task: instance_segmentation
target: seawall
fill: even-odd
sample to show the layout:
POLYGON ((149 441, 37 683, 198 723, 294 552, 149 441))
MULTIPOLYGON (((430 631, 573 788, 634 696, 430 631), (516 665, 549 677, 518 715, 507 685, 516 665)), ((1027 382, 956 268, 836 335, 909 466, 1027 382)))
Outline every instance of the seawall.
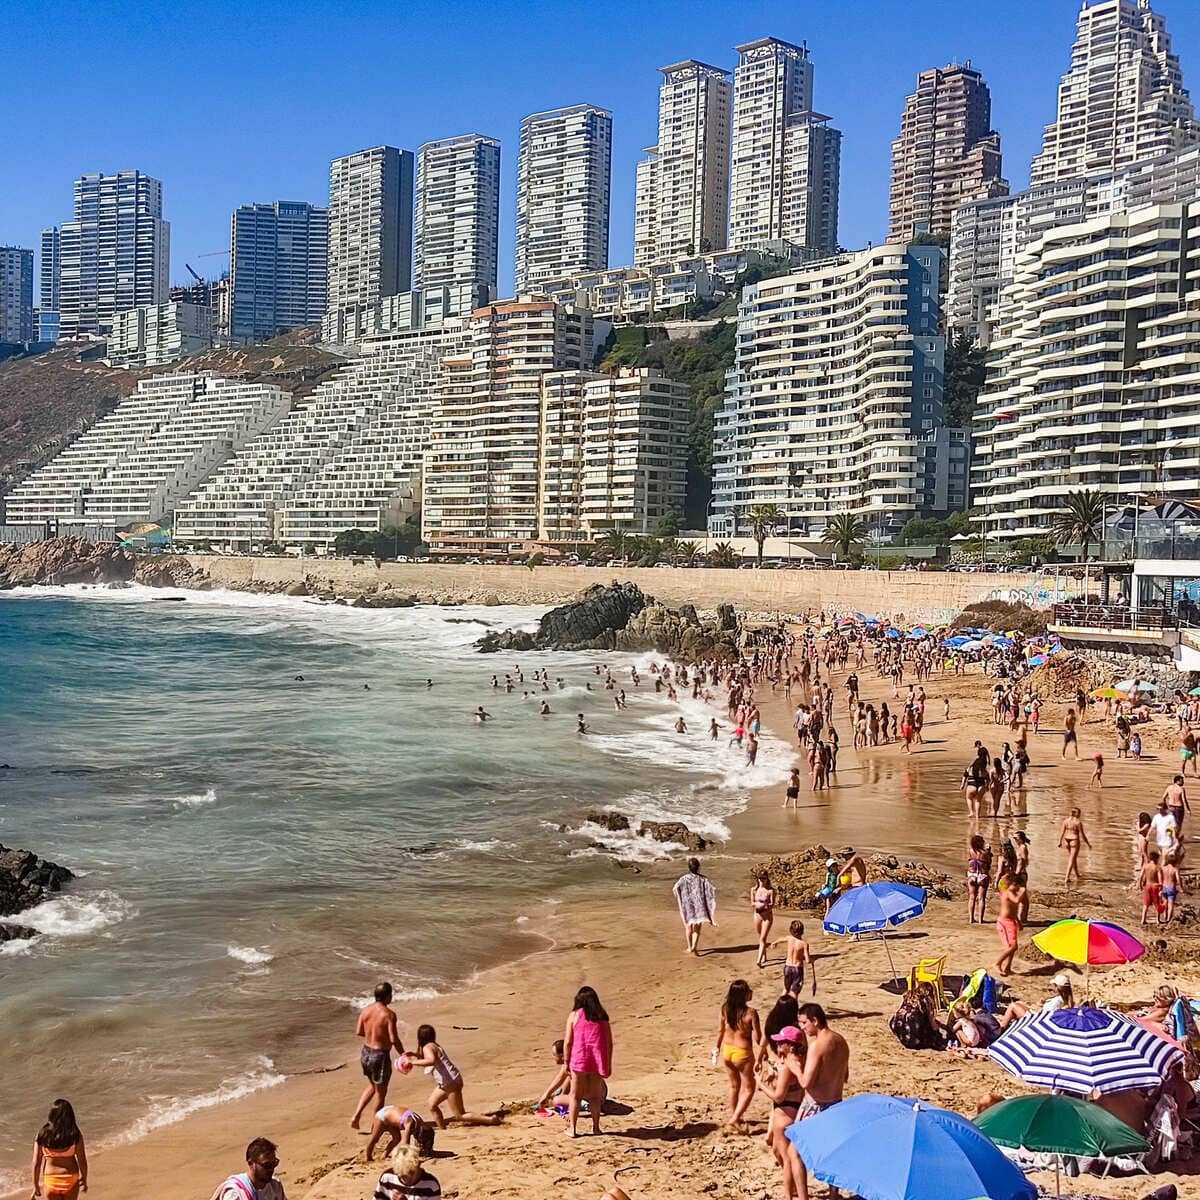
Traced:
POLYGON ((903 615, 922 621, 948 620, 969 604, 986 599, 1018 600, 1042 609, 1055 601, 1055 578, 1043 573, 998 573, 920 572, 586 567, 542 565, 532 570, 524 566, 417 563, 357 563, 344 559, 304 559, 191 555, 188 562, 208 573, 218 586, 275 591, 303 581, 310 591, 352 595, 382 589, 410 595, 425 601, 452 600, 480 603, 489 600, 517 604, 556 604, 571 598, 591 584, 630 580, 668 606, 690 603, 705 611, 727 601, 743 611, 786 614, 813 607, 832 613, 860 611, 870 614, 903 615))

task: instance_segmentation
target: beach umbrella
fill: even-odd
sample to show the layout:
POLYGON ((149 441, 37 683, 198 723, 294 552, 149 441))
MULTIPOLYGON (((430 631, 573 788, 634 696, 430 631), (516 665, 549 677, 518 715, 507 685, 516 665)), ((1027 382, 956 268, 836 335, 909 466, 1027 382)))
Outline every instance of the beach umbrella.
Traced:
POLYGON ((1060 1195, 1061 1156, 1107 1157, 1147 1153, 1151 1147, 1145 1138, 1107 1111, 1092 1103, 1069 1096, 1047 1094, 1021 1096, 993 1105, 975 1119, 975 1124, 996 1144, 1037 1153, 1049 1153, 1055 1156, 1056 1195, 1060 1195))
POLYGON ((848 889, 831 906, 823 922, 824 931, 835 934, 859 936, 865 934, 877 935, 883 940, 894 982, 897 977, 885 931, 923 914, 927 900, 927 892, 922 888, 885 880, 848 889))
POLYGON ((1025 1082, 1081 1095, 1104 1094, 1133 1088, 1158 1086, 1169 1068, 1182 1058, 1179 1051, 1128 1017, 1106 1009, 1083 1006, 1048 1013, 1038 1012, 1019 1019, 987 1051, 994 1061, 1025 1082))
POLYGON ((1188 694, 1192 696, 1200 696, 1200 687, 1197 687, 1190 690, 1188 694))
POLYGON ((1048 661, 1048 655, 1044 654, 1038 654, 1029 659, 1029 665, 1036 667, 1043 665, 1048 661))
POLYGON ((900 631, 894 628, 888 628, 885 632, 885 637, 892 639, 898 639, 902 636, 900 631))
POLYGON ((961 646, 960 648, 965 651, 976 651, 984 648, 984 642, 977 640, 970 640, 961 646))
POLYGON ((1055 959, 1083 966, 1119 964, 1135 961, 1145 953, 1145 946, 1134 936, 1119 926, 1108 922, 1083 920, 1072 918, 1057 921, 1033 937, 1034 944, 1055 959))
POLYGON ((943 645, 947 646, 956 647, 964 646, 972 640, 969 636, 959 634, 943 639, 943 645))
POLYGON ((1157 692, 1159 688, 1155 684, 1142 680, 1127 679, 1118 682, 1113 685, 1115 689, 1122 693, 1132 691, 1136 688, 1139 691, 1150 692, 1157 692))
POLYGON ((784 1133, 809 1171, 819 1180, 866 1200, 1035 1200, 1037 1190, 982 1131, 960 1115, 919 1100, 868 1093, 853 1096, 806 1120, 793 1123, 784 1133))
POLYGON ((1116 689, 1111 687, 1102 687, 1093 690, 1091 694, 1093 698, 1102 699, 1112 699, 1121 698, 1123 694, 1116 689))
POLYGON ((1015 643, 1010 637, 998 635, 991 638, 991 645, 1005 649, 1012 648, 1015 643))
POLYGON ((1200 510, 1192 505, 1168 498, 1153 509, 1154 515, 1163 521, 1170 522, 1200 518, 1200 510))

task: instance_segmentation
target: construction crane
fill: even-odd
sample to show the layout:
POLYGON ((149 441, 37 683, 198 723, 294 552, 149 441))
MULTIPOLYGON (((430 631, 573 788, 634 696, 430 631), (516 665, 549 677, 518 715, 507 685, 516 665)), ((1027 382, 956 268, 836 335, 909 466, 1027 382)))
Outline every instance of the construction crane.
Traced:
POLYGON ((185 262, 185 267, 188 272, 196 282, 198 285, 207 286, 207 281, 200 276, 189 264, 185 262))

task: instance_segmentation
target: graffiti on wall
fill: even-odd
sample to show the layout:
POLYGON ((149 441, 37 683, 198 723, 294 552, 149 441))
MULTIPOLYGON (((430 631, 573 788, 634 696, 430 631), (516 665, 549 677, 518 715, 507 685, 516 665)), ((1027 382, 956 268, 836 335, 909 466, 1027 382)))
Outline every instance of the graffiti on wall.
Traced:
POLYGON ((1036 610, 1045 609, 1068 599, 1070 579, 1063 577, 1046 575, 1027 588, 997 588, 988 593, 983 599, 1016 603, 1022 603, 1036 610))

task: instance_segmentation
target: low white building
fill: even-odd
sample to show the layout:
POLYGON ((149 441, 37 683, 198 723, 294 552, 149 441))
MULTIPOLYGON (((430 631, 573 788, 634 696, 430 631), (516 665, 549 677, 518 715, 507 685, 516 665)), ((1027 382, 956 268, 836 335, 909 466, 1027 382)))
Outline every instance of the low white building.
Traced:
POLYGON ((159 305, 139 307, 115 314, 112 319, 112 330, 108 337, 107 360, 110 366, 120 368, 138 368, 162 366, 211 348, 214 342, 212 309, 194 304, 176 301, 159 305))

